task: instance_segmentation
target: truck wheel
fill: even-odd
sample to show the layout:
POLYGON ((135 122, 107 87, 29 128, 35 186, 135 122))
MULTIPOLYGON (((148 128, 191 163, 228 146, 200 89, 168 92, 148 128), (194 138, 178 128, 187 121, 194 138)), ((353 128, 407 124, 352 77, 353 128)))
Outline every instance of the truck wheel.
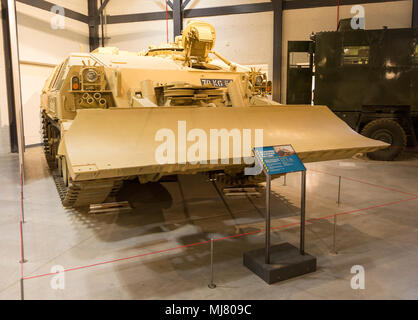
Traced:
POLYGON ((367 154, 370 159, 374 160, 391 161, 393 160, 402 153, 406 146, 407 140, 406 134, 403 128, 396 121, 387 119, 379 119, 370 122, 365 126, 361 132, 361 134, 365 136, 373 139, 378 140, 391 144, 389 148, 384 149, 367 154))

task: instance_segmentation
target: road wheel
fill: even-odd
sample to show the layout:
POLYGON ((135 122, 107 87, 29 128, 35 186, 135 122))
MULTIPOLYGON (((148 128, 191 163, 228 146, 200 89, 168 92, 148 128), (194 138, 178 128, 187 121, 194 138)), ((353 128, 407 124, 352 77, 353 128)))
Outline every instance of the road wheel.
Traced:
POLYGON ((62 157, 58 157, 57 159, 58 169, 58 173, 59 173, 62 178, 63 176, 63 171, 62 164, 63 162, 62 157))
POLYGON ((374 160, 391 161, 393 160, 402 153, 406 146, 407 140, 406 134, 403 128, 395 121, 387 119, 379 119, 370 122, 365 126, 361 132, 361 134, 365 136, 373 139, 378 140, 391 144, 389 148, 384 149, 367 154, 369 158, 374 160))
POLYGON ((65 186, 68 187, 68 167, 66 162, 66 158, 64 157, 62 157, 61 163, 62 171, 62 175, 65 186))

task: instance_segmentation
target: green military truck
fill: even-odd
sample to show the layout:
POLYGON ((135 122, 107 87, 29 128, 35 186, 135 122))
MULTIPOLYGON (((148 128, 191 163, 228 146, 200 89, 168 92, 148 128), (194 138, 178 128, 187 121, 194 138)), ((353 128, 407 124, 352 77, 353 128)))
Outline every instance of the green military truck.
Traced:
POLYGON ((368 137, 390 143, 392 147, 367 154, 373 160, 394 160, 409 144, 415 147, 418 127, 418 29, 389 29, 385 28, 378 30, 354 30, 349 26, 350 20, 341 22, 337 31, 312 34, 311 41, 288 41, 287 104, 303 104, 326 105, 356 131, 368 137))

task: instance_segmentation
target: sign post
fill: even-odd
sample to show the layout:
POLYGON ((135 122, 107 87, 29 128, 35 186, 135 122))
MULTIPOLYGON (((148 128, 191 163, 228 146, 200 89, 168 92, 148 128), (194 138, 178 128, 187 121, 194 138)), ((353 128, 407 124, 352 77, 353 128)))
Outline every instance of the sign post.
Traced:
POLYGON ((270 264, 270 237, 271 223, 270 210, 271 208, 270 203, 271 183, 271 179, 270 175, 266 175, 266 221, 265 242, 265 262, 266 264, 270 264))
POLYGON ((277 146, 261 147, 254 149, 256 161, 262 166, 266 179, 266 218, 265 241, 265 248, 244 253, 244 265, 246 266, 269 284, 305 274, 316 270, 316 258, 308 254, 305 254, 305 227, 306 195, 306 169, 291 145, 281 145, 277 146), (300 245, 299 249, 287 243, 271 246, 271 176, 276 175, 290 173, 293 172, 301 172, 301 212, 300 235, 300 245))
POLYGON ((305 236, 306 206, 306 171, 302 171, 301 192, 301 215, 300 236, 300 251, 301 255, 305 255, 305 236))

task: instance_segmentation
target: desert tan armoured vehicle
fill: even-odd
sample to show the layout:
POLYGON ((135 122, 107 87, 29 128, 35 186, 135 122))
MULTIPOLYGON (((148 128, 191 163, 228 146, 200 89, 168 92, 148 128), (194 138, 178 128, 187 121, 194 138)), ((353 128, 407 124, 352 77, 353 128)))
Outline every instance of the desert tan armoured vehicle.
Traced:
POLYGON ((194 21, 187 26, 175 43, 162 47, 152 47, 146 52, 127 52, 112 48, 100 48, 89 54, 77 53, 72 54, 56 68, 45 84, 41 99, 41 107, 45 149, 48 161, 62 175, 62 183, 58 185, 64 206, 76 207, 103 202, 120 188, 124 179, 139 179, 142 183, 157 181, 163 176, 178 174, 193 174, 199 172, 215 172, 230 183, 243 183, 257 181, 257 177, 242 174, 252 148, 256 145, 272 145, 291 144, 304 162, 346 158, 360 152, 370 152, 385 147, 385 143, 366 138, 356 133, 324 106, 286 106, 278 104, 267 97, 267 78, 259 72, 234 64, 213 50, 216 36, 214 28, 207 23, 194 21), (241 138, 251 146, 240 154, 241 138), (238 143, 238 147, 224 148, 231 140, 238 143), (263 132, 263 141, 258 143, 255 133, 263 132), (202 141, 210 136, 211 142, 202 141))

